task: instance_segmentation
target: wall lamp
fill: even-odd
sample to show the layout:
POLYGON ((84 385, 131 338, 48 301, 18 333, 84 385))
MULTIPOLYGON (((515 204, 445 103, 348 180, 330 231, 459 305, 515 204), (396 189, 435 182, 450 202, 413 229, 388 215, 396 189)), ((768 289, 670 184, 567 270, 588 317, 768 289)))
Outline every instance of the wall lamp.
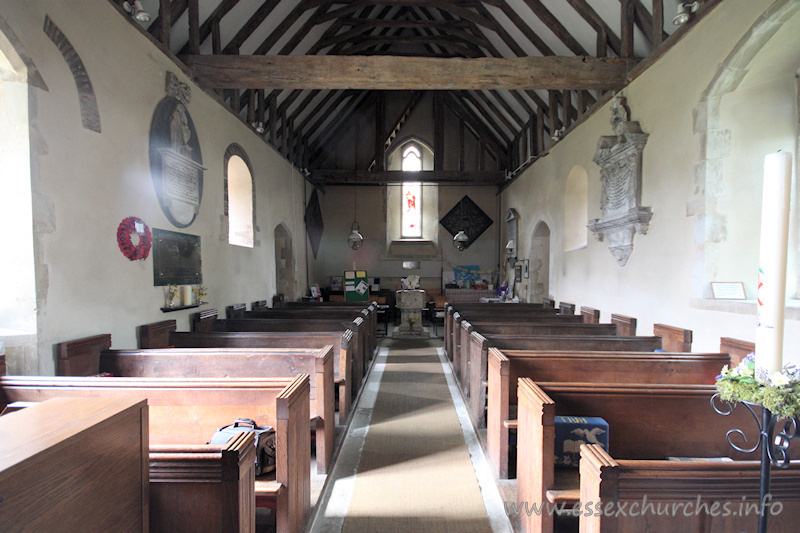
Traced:
POLYGON ((515 254, 515 240, 509 240, 506 246, 507 261, 512 264, 515 263, 517 258, 515 254))
POLYGON ((145 23, 149 22, 151 20, 151 16, 144 10, 142 5, 141 0, 135 0, 132 2, 124 1, 122 5, 124 10, 129 13, 131 17, 140 22, 145 23))
POLYGON ((683 25, 688 22, 691 18, 693 13, 696 12, 699 6, 699 1, 694 1, 692 2, 679 2, 676 15, 673 20, 673 24, 677 26, 683 25))
POLYGON ((453 241, 453 245, 458 251, 462 251, 466 249, 466 244, 469 240, 468 236, 463 229, 454 236, 453 241))

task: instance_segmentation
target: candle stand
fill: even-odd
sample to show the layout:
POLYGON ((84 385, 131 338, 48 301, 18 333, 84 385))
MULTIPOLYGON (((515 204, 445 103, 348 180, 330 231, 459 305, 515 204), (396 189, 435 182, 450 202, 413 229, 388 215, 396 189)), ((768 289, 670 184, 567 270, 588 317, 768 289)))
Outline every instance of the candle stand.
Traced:
MULTIPOLYGON (((760 471, 759 514, 758 533, 767 533, 769 511, 763 508, 765 499, 770 492, 770 486, 771 466, 784 469, 789 467, 790 459, 788 450, 791 440, 797 438, 798 418, 782 419, 763 406, 755 403, 741 401, 742 405, 749 411, 755 420, 759 430, 759 436, 757 442, 749 448, 735 444, 731 437, 735 435, 745 444, 746 438, 742 429, 732 429, 728 431, 726 437, 729 444, 736 450, 743 453, 753 453, 760 448, 761 467, 760 471), (761 413, 760 417, 753 408, 761 408, 761 413), (779 420, 783 420, 782 424, 778 424, 779 420), (776 434, 778 427, 780 431, 776 434)), ((712 408, 720 415, 727 416, 731 414, 735 406, 720 399, 720 394, 716 393, 711 399, 712 408)))

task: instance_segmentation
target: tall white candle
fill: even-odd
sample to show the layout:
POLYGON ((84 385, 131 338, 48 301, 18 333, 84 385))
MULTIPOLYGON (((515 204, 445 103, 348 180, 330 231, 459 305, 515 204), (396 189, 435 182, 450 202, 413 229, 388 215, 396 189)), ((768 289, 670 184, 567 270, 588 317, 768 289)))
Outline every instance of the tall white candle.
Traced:
POLYGON ((193 305, 193 300, 192 285, 181 285, 181 295, 182 303, 184 306, 193 305))
POLYGON ((782 369, 785 292, 791 186, 792 153, 778 152, 766 156, 764 164, 764 174, 757 302, 756 355, 755 368, 765 370, 770 374, 782 369))

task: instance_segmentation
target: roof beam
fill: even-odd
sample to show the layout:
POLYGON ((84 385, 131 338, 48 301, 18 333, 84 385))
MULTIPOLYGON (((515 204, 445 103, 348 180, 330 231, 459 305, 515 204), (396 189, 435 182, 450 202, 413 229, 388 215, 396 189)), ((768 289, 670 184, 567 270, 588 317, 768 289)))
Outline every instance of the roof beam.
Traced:
POLYGON ((554 56, 509 58, 453 58, 374 56, 303 56, 257 55, 251 56, 202 55, 184 57, 185 63, 193 69, 196 81, 208 88, 241 88, 245 87, 290 89, 435 90, 520 89, 526 90, 543 89, 586 89, 609 90, 624 86, 629 68, 629 61, 615 58, 573 57, 554 56))
POLYGON ((506 171, 447 171, 443 170, 435 171, 382 171, 322 169, 310 171, 310 179, 314 182, 323 183, 327 186, 340 185, 376 185, 388 183, 419 182, 482 185, 500 185, 506 180, 506 171))

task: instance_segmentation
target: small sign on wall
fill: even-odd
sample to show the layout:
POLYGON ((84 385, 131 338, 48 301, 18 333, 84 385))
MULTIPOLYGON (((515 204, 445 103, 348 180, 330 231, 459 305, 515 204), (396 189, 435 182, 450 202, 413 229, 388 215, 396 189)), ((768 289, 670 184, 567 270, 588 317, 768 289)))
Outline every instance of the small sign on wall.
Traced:
POLYGON ((746 294, 743 282, 711 282, 711 286, 713 298, 716 299, 742 300, 746 299, 746 294))

